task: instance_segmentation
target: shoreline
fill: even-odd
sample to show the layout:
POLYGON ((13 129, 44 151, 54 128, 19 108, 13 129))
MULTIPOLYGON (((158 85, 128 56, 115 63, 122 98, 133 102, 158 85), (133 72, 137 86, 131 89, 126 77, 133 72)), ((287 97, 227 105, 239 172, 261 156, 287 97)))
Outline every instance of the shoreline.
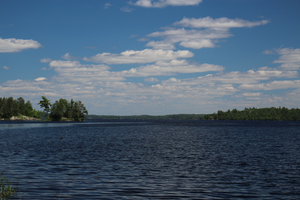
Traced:
POLYGON ((0 121, 43 121, 40 119, 35 118, 31 117, 25 116, 21 115, 23 116, 12 116, 12 117, 7 119, 3 118, 0 118, 0 121))

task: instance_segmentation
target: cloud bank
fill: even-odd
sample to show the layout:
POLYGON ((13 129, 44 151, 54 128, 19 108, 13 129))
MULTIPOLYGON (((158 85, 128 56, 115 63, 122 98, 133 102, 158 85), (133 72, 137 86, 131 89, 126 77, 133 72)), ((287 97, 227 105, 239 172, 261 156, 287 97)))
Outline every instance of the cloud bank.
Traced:
MULTIPOLYGON (((59 59, 43 58, 39 60, 44 65, 48 65, 48 70, 53 70, 56 74, 47 78, 43 75, 32 80, 10 80, 0 85, 0 94, 7 96, 23 96, 30 99, 46 96, 51 99, 64 98, 69 99, 73 98, 82 100, 89 107, 94 108, 93 112, 97 114, 165 114, 169 112, 178 113, 189 113, 198 112, 201 107, 201 113, 211 110, 216 110, 216 105, 224 108, 250 105, 269 106, 272 101, 272 106, 287 101, 296 104, 300 97, 300 84, 298 71, 300 67, 300 49, 284 48, 280 49, 266 50, 264 54, 278 54, 278 58, 273 63, 277 68, 253 66, 252 70, 244 71, 226 71, 224 66, 206 63, 193 62, 194 53, 188 50, 175 50, 177 46, 194 49, 209 48, 215 48, 221 39, 234 36, 230 33, 230 28, 251 28, 266 25, 269 20, 253 21, 238 19, 203 17, 205 18, 184 18, 161 30, 149 34, 142 41, 150 40, 146 45, 148 49, 138 50, 129 50, 118 53, 101 52, 93 56, 83 57, 72 56, 68 52, 59 59), (271 95, 265 92, 280 89, 290 89, 283 94, 271 95), (117 70, 109 65, 128 65, 135 64, 122 70, 117 70)), ((11 39, 0 39, 0 52, 16 52, 31 48, 38 48, 42 45, 33 40, 11 39)), ((161 0, 157 1, 147 0, 137 0, 133 5, 151 8, 162 8, 168 6, 184 6, 201 4, 202 0, 161 0)), ((137 37, 135 34, 130 37, 137 37)))
MULTIPOLYGON (((170 60, 161 60, 134 68, 128 70, 114 71, 108 65, 102 64, 97 65, 89 64, 82 64, 77 60, 52 60, 49 64, 50 69, 54 70, 58 74, 50 78, 39 77, 31 81, 21 80, 16 80, 8 81, 0 85, 0 91, 2 95, 10 94, 38 99, 40 96, 45 95, 52 99, 61 98, 78 98, 95 108, 94 112, 115 114, 142 114, 144 105, 147 105, 146 114, 162 114, 168 112, 167 110, 177 113, 183 112, 192 113, 200 107, 203 113, 207 109, 215 109, 216 103, 222 108, 222 104, 226 108, 231 107, 259 105, 264 107, 272 105, 281 105, 286 101, 297 103, 300 96, 300 83, 297 79, 299 75, 297 71, 293 70, 284 70, 280 67, 276 68, 262 67, 256 70, 249 70, 245 72, 233 71, 235 72, 226 72, 223 66, 208 64, 190 63, 184 59, 174 59, 170 60), (292 90, 281 95, 268 95, 263 91, 278 90, 280 89, 289 89, 292 90), (191 78, 179 78, 173 77, 179 74, 188 74, 199 73, 197 77, 191 78), (131 78, 137 78, 144 77, 143 82, 131 82, 126 79, 131 78), (226 96, 234 98, 234 101, 230 101, 226 96), (160 77, 169 77, 163 81, 160 77), (138 110, 132 109, 139 106, 138 110), (124 113, 120 113, 121 109, 124 113)), ((284 49, 279 51, 278 50, 279 58, 273 62, 281 64, 284 63, 297 62, 298 49, 284 49)), ((117 57, 117 61, 110 61, 113 63, 126 63, 128 58, 124 60, 122 52, 121 54, 111 54, 113 58, 117 57)), ((138 51, 133 54, 133 62, 141 62, 134 59, 144 57, 148 62, 153 62, 153 59, 149 59, 144 56, 137 56, 142 51, 138 51)), ((165 53, 169 52, 171 56, 176 51, 161 51, 165 53)))
POLYGON ((178 51, 165 50, 161 49, 157 50, 150 49, 146 49, 141 51, 128 50, 123 52, 119 54, 104 53, 95 55, 96 56, 89 57, 85 57, 83 60, 91 62, 101 63, 112 64, 122 64, 141 63, 149 63, 159 61, 167 61, 179 58, 187 58, 192 57, 195 55, 191 52, 186 50, 178 51))
POLYGON ((162 41, 151 41, 146 44, 146 46, 151 47, 155 49, 175 49, 175 45, 177 42, 181 46, 188 48, 198 49, 205 48, 214 48, 219 39, 231 37, 232 35, 229 31, 230 28, 237 28, 248 27, 248 28, 267 24, 270 21, 266 20, 256 21, 253 22, 241 19, 229 19, 225 17, 221 18, 213 19, 209 17, 194 19, 196 18, 184 18, 180 21, 176 22, 173 25, 176 27, 168 28, 164 31, 158 31, 147 35, 148 37, 157 38, 162 38, 162 41), (175 28, 179 26, 180 27, 186 27, 190 29, 182 28, 175 28))

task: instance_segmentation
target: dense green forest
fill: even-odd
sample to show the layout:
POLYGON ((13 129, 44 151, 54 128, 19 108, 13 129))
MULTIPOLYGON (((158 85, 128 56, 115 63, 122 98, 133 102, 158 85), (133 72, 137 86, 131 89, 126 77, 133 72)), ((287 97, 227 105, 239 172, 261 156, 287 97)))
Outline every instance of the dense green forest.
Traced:
POLYGON ((90 119, 113 119, 138 120, 200 120, 205 115, 203 114, 174 114, 172 115, 160 115, 156 116, 148 115, 139 115, 125 116, 107 115, 88 115, 87 118, 90 119))
POLYGON ((13 97, 3 98, 0 97, 0 118, 5 119, 9 119, 14 116, 26 116, 38 119, 45 119, 51 121, 59 121, 63 120, 78 121, 83 121, 88 113, 84 104, 80 101, 73 101, 72 98, 70 102, 65 99, 60 99, 51 104, 49 99, 42 95, 42 100, 38 103, 40 107, 44 109, 44 111, 34 110, 30 101, 25 102, 25 100, 21 97, 14 99, 13 97))
POLYGON ((244 108, 246 109, 240 111, 236 109, 230 110, 224 112, 220 110, 219 109, 218 113, 210 114, 204 116, 203 119, 208 120, 281 120, 296 121, 300 120, 300 109, 294 109, 296 108, 289 109, 284 107, 274 108, 276 107, 266 108, 262 108, 258 109, 253 107, 254 108, 244 108))
POLYGON ((3 118, 8 119, 12 117, 13 116, 25 115, 26 116, 36 118, 41 118, 41 117, 43 113, 42 111, 38 111, 34 109, 33 108, 31 103, 28 99, 27 103, 22 97, 15 99, 12 97, 4 98, 6 97, 1 98, 0 96, 0 118, 3 118))
POLYGON ((51 105, 50 101, 44 96, 42 96, 42 100, 38 103, 42 109, 43 108, 44 108, 44 112, 46 112, 48 116, 48 120, 57 121, 66 120, 79 121, 83 121, 88 113, 85 106, 84 105, 81 101, 73 101, 73 99, 72 98, 70 102, 65 99, 60 99, 51 105), (49 111, 51 113, 48 115, 49 111))

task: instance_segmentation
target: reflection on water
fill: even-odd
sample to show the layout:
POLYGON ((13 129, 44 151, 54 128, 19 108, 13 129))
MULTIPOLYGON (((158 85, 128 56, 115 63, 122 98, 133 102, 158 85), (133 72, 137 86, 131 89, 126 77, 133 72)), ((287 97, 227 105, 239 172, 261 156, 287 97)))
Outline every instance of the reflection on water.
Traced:
POLYGON ((246 199, 300 199, 300 123, 294 122, 260 122, 192 121, 179 121, 167 122, 158 121, 154 122, 96 122, 74 123, 32 123, 24 124, 16 123, 11 127, 0 123, 0 170, 15 183, 18 181, 18 188, 21 192, 20 199, 59 199, 83 199, 246 199))

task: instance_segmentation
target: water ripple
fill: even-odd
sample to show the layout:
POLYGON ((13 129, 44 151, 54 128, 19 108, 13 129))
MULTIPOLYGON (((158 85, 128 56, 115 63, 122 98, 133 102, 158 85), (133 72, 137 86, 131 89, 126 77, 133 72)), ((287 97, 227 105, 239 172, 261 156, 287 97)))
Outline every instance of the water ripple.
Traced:
POLYGON ((0 123, 0 169, 15 185, 18 181, 18 188, 21 192, 18 198, 25 199, 247 199, 300 199, 300 123, 294 122, 279 122, 203 121, 109 122, 90 121, 85 123, 50 123, 46 125, 42 123, 0 123))

